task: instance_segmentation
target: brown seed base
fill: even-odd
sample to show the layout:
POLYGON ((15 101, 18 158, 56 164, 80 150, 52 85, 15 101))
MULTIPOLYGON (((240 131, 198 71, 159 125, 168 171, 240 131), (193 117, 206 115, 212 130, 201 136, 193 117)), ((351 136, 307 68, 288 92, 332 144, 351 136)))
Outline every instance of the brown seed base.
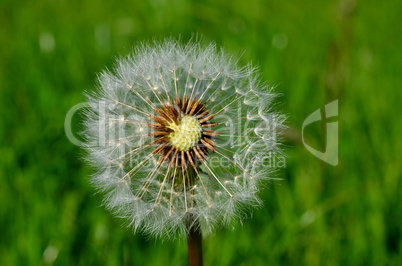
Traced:
POLYGON ((203 103, 201 98, 197 100, 195 96, 191 101, 186 95, 181 100, 178 96, 174 102, 170 98, 168 105, 162 104, 162 108, 153 108, 158 115, 153 115, 149 116, 155 121, 147 125, 153 130, 149 135, 155 138, 151 143, 151 145, 157 145, 152 154, 160 154, 159 164, 167 160, 169 163, 169 167, 173 164, 184 171, 190 163, 196 169, 197 160, 204 161, 209 151, 214 152, 216 144, 213 139, 219 135, 215 131, 207 129, 203 129, 201 138, 198 144, 188 151, 181 151, 171 145, 169 135, 173 131, 168 127, 173 121, 177 126, 183 116, 193 116, 198 119, 199 122, 203 128, 210 128, 220 125, 217 123, 210 122, 216 115, 214 114, 210 114, 210 110, 206 110, 206 105, 203 103))

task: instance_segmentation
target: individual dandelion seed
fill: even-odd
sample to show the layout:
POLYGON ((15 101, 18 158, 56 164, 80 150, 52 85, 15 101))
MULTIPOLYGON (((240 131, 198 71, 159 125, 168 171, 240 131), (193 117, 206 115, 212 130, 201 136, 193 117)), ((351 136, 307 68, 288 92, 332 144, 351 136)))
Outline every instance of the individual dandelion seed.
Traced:
POLYGON ((260 83, 257 72, 251 66, 239 67, 237 61, 216 48, 215 44, 204 46, 191 42, 185 45, 173 40, 166 41, 140 45, 130 56, 119 59, 113 71, 106 71, 99 75, 99 89, 88 96, 89 107, 86 113, 84 134, 87 140, 88 160, 99 170, 92 177, 93 184, 105 194, 104 203, 108 209, 125 218, 133 229, 156 237, 161 236, 173 237, 187 234, 195 238, 200 237, 200 230, 205 233, 212 232, 215 226, 229 225, 247 215, 246 208, 262 204, 257 196, 260 180, 271 178, 274 168, 265 162, 279 153, 278 136, 284 119, 282 115, 272 111, 272 101, 275 95, 270 87, 260 83))

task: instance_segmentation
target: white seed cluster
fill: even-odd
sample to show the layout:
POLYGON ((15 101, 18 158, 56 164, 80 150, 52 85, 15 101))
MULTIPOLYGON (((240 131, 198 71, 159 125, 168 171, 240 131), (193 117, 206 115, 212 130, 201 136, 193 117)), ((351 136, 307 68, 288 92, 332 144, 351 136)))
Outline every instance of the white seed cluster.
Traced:
POLYGON ((194 147, 200 141, 202 134, 202 128, 200 123, 198 119, 193 116, 184 116, 181 120, 177 126, 174 122, 170 123, 169 128, 173 130, 169 135, 170 141, 173 147, 174 147, 181 151, 188 151, 194 147))
POLYGON ((258 74, 252 66, 239 67, 238 60, 229 56, 213 44, 204 46, 191 42, 185 45, 173 40, 140 45, 130 56, 119 59, 112 71, 105 71, 99 75, 99 87, 88 98, 84 135, 86 139, 87 158, 97 170, 90 180, 104 195, 104 205, 119 217, 125 217, 128 225, 136 231, 141 231, 152 236, 166 236, 171 237, 184 236, 188 227, 188 215, 196 219, 204 234, 212 232, 215 227, 226 226, 232 227, 234 222, 248 216, 247 209, 262 204, 257 195, 262 181, 272 178, 275 167, 272 162, 281 151, 278 144, 284 116, 272 110, 272 102, 275 97, 270 86, 261 83, 258 74), (177 125, 169 124, 173 132, 161 137, 169 141, 154 144, 159 134, 154 118, 159 115, 156 110, 162 106, 169 106, 171 101, 187 98, 204 104, 208 114, 192 114, 190 106, 177 125), (197 170, 191 174, 180 166, 181 160, 171 160, 173 155, 196 159, 197 170), (206 125, 196 120, 211 114, 215 115, 206 125), (159 152, 154 152, 158 145, 164 145, 159 152), (202 149, 202 144, 209 149, 202 149))

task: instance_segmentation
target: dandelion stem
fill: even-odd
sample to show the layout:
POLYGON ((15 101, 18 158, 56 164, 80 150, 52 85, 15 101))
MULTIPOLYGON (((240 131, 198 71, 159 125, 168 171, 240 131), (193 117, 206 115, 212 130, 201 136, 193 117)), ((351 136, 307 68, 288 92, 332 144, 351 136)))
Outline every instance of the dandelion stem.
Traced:
POLYGON ((196 224, 191 223, 193 222, 188 222, 187 226, 188 228, 187 243, 188 241, 188 265, 191 266, 202 266, 203 264, 202 240, 201 228, 199 227, 198 222, 199 221, 195 221, 196 224))

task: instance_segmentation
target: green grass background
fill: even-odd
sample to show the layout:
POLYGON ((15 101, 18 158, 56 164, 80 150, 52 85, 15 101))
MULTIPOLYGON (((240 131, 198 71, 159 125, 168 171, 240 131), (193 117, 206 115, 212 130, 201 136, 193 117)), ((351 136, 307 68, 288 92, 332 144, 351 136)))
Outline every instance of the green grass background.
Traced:
MULTIPOLYGON (((282 96, 278 100, 278 108, 288 115, 286 140, 287 166, 277 174, 284 180, 272 182, 260 193, 265 205, 234 230, 224 229, 204 238, 204 258, 207 265, 402 265, 402 141, 402 102, 402 38, 401 21, 402 5, 400 1, 318 1, 262 1, 216 1, 157 0, 151 1, 48 1, 0 0, 0 265, 186 265, 186 241, 154 241, 124 228, 123 222, 100 207, 101 198, 89 184, 88 177, 91 171, 80 158, 83 154, 80 148, 70 143, 64 134, 64 117, 72 106, 85 100, 82 92, 94 88, 96 74, 106 67, 112 67, 116 56, 130 52, 138 41, 181 35, 185 41, 198 32, 206 43, 212 39, 231 53, 243 53, 242 62, 250 61, 259 66, 264 80, 276 86, 282 96), (303 147, 300 136, 303 121, 310 113, 339 98, 339 164, 335 167, 318 160, 303 147)), ((308 127, 305 132, 309 145, 323 150, 325 146, 324 124, 318 122, 308 127)), ((73 130, 79 131, 79 118, 74 117, 73 130)))

